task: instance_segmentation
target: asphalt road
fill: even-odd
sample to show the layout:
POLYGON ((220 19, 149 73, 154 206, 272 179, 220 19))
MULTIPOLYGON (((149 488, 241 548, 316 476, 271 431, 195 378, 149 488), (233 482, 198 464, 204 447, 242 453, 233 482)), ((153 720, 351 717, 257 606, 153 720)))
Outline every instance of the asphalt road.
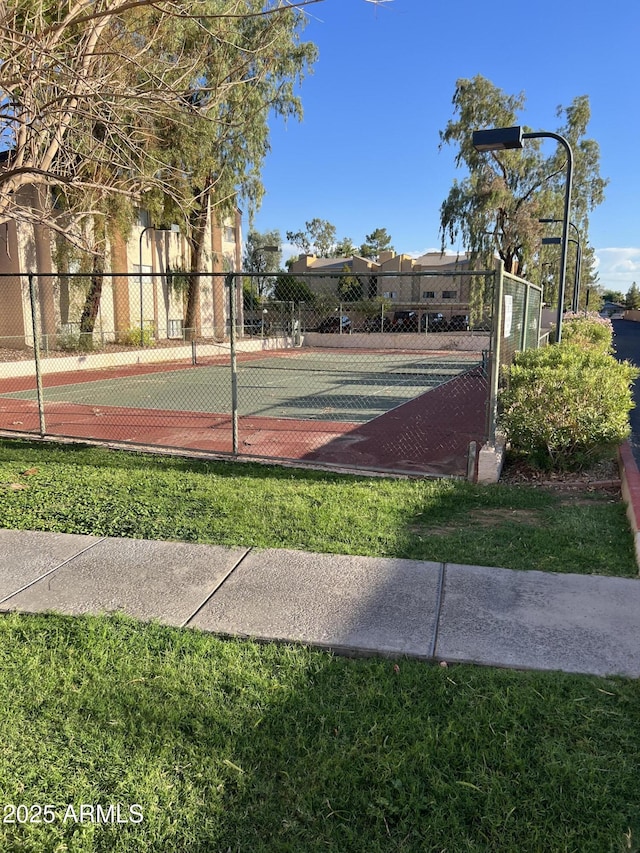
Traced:
MULTIPOLYGON (((628 320, 613 320, 614 336, 613 342, 615 350, 615 356, 620 360, 628 360, 640 368, 640 323, 628 320)), ((630 442, 636 462, 640 468, 640 378, 633 384, 633 396, 636 406, 630 413, 630 422, 632 433, 630 437, 630 442)))

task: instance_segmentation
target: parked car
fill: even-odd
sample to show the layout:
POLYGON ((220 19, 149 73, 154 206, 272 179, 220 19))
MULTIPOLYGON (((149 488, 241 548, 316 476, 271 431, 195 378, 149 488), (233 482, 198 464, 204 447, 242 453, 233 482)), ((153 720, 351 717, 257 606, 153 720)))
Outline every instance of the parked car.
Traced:
POLYGON ((423 315, 421 319, 420 329, 421 331, 436 332, 442 332, 447 331, 448 325, 447 321, 442 313, 438 312, 432 312, 423 315))
POLYGON ((448 324, 448 331, 469 331, 470 328, 469 323, 469 317, 466 315, 452 315, 448 324))
POLYGON ((396 311, 391 325, 391 331, 396 332, 418 332, 419 328, 419 316, 416 311, 408 310, 396 311))
POLYGON ((339 333, 341 330, 343 334, 351 332, 351 321, 349 317, 344 315, 340 317, 336 316, 330 316, 321 321, 315 331, 322 333, 339 333))
POLYGON ((472 331, 477 332, 489 332, 492 330, 493 326, 492 322, 490 318, 484 318, 479 321, 473 326, 472 331))
POLYGON ((368 332, 387 332, 391 330, 392 325, 391 321, 388 317, 379 315, 367 317, 363 325, 363 331, 368 332))
POLYGON ((264 327, 265 325, 263 320, 259 319, 244 319, 244 334, 248 336, 251 335, 261 335, 265 331, 264 327))

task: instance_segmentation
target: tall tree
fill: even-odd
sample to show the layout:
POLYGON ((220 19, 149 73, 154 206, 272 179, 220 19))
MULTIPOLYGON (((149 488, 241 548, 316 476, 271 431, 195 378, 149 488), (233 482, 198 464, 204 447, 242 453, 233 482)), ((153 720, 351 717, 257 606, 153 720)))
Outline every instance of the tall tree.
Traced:
POLYGON ((603 301, 607 302, 611 302, 616 304, 621 305, 625 304, 625 298, 624 294, 620 291, 616 291, 608 289, 607 290, 603 290, 601 296, 603 301))
MULTIPOLYGON (((441 145, 454 144, 458 146, 455 163, 468 169, 468 177, 455 182, 441 207, 441 231, 443 248, 461 236, 467 249, 476 257, 486 258, 496 252, 504 261, 505 269, 526 275, 528 267, 537 264, 542 232, 539 218, 561 218, 564 192, 566 154, 560 145, 550 156, 544 156, 540 139, 528 140, 523 150, 479 153, 472 146, 472 131, 477 129, 518 125, 517 115, 525 106, 524 94, 508 95, 478 74, 473 79, 458 79, 453 100, 455 115, 440 134, 441 145)), ((579 229, 585 246, 588 238, 588 212, 602 201, 606 182, 599 174, 599 149, 597 143, 584 137, 589 117, 589 104, 587 96, 579 96, 566 108, 558 107, 558 115, 565 115, 565 124, 558 132, 570 141, 575 158, 573 192, 572 219, 579 229)))
POLYGON ((338 281, 337 294, 342 301, 351 302, 357 301, 363 299, 363 286, 359 277, 352 274, 349 265, 345 264, 342 268, 342 273, 338 281))
POLYGON ((392 239, 385 228, 377 228, 370 234, 365 236, 365 241, 360 247, 360 255, 373 260, 377 260, 382 251, 394 250, 390 240, 392 239))
POLYGON ((356 249, 351 238, 349 237, 345 237, 338 241, 335 246, 335 254, 339 257, 350 257, 356 254, 356 249))
POLYGON ((627 292, 625 302, 627 307, 632 310, 636 310, 640 309, 640 289, 634 281, 627 292))
MULTIPOLYGON (((284 100, 291 100, 285 51, 279 71, 274 57, 283 46, 268 42, 280 26, 292 36, 292 21, 299 7, 323 0, 284 3, 279 0, 198 0, 188 6, 168 0, 87 0, 61 4, 52 0, 14 0, 0 5, 0 118, 6 154, 0 169, 0 223, 9 219, 45 224, 81 246, 90 230, 85 223, 95 212, 95 194, 139 200, 142 193, 154 188, 181 203, 179 166, 157 156, 163 145, 158 132, 171 123, 190 131, 193 117, 206 104, 210 119, 224 124, 227 132, 233 124, 223 105, 233 102, 236 88, 251 88, 252 74, 264 56, 271 57, 269 69, 258 75, 261 84, 267 77, 284 100), (54 191, 41 194, 42 203, 35 206, 25 189, 35 185, 54 191), (220 77, 209 72, 226 50, 237 60, 222 62, 220 77), (271 26, 280 17, 285 22, 271 26)), ((265 110, 279 109, 278 97, 267 99, 265 110)), ((247 155, 253 167, 255 150, 247 155)))
POLYGON ((282 256, 280 231, 276 230, 261 232, 251 230, 247 237, 243 261, 244 271, 255 275, 250 278, 250 284, 260 298, 264 296, 270 279, 269 275, 279 271, 282 256))
MULTIPOLYGON (((299 11, 278 4, 279 14, 262 15, 263 0, 236 0, 235 8, 244 10, 245 15, 216 22, 215 40, 201 64, 199 77, 193 80, 188 95, 190 115, 164 118, 156 134, 159 141, 153 152, 157 162, 165 165, 171 178, 171 192, 155 191, 150 194, 149 205, 156 217, 178 222, 190 248, 190 270, 185 325, 188 329, 197 329, 197 309, 200 287, 200 272, 205 266, 207 223, 212 213, 219 219, 233 213, 240 198, 248 205, 250 212, 259 205, 263 192, 259 171, 269 148, 269 115, 302 118, 302 103, 294 89, 316 56, 315 45, 300 42, 300 32, 306 21, 299 11)), ((187 36, 196 45, 202 37, 199 28, 195 26, 182 36, 182 43, 187 36)))
POLYGON ((281 263, 282 253, 280 232, 276 230, 261 232, 250 230, 246 240, 243 261, 244 271, 260 274, 279 271, 281 263))
POLYGON ((305 230, 296 232, 290 231, 286 232, 287 239, 297 247, 304 254, 314 254, 319 257, 330 257, 334 255, 336 250, 336 227, 326 220, 315 218, 305 223, 305 230))

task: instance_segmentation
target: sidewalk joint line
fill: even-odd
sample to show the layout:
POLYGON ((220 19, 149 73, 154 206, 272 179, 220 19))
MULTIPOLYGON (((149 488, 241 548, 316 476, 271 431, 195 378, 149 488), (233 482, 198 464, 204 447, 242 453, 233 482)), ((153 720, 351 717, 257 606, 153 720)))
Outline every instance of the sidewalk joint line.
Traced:
POLYGON ((253 550, 253 547, 249 547, 233 566, 228 571, 194 611, 179 627, 182 628, 188 627, 189 624, 198 614, 211 600, 227 580, 236 570, 253 550))
POLYGON ((435 627, 433 634, 432 644, 430 650, 430 658, 435 661, 436 651, 439 633, 442 608, 443 604, 446 567, 446 563, 442 562, 440 565, 440 571, 437 590, 436 612, 435 627))
POLYGON ((0 600, 0 606, 27 589, 43 580, 64 567, 80 556, 86 553, 93 548, 106 541, 110 537, 101 537, 95 542, 90 544, 62 562, 58 564, 46 572, 0 600))

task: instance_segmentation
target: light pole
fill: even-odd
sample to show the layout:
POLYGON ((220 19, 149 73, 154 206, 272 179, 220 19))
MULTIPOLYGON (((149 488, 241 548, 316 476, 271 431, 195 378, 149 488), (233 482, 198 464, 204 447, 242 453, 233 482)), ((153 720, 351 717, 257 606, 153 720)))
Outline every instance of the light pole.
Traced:
MULTIPOLYGON (((568 224, 574 229, 576 236, 575 240, 568 240, 576 244, 576 263, 574 279, 574 290, 572 304, 572 310, 575 314, 578 311, 581 273, 582 255, 582 251, 580 239, 580 233, 577 227, 572 221, 568 224)), ((554 218, 540 218, 538 221, 543 224, 560 223, 562 220, 554 218)))
MULTIPOLYGON (((578 309, 578 304, 580 281, 581 259, 581 246, 579 240, 569 238, 568 242, 576 245, 576 259, 574 277, 574 287, 571 307, 572 313, 577 313, 578 309)), ((546 237, 541 239, 542 245, 561 245, 561 237, 546 237)))
POLYGON ((475 149, 480 152, 516 149, 522 149, 524 139, 548 138, 554 139, 564 147, 567 155, 567 161, 563 221, 562 248, 561 255, 558 308, 557 315, 556 342, 560 342, 562 333, 563 304, 565 291, 568 238, 568 228, 570 216, 571 195, 573 168, 573 153, 571 147, 566 139, 558 134, 550 132, 524 132, 521 126, 473 131, 472 142, 475 149))
POLYGON ((577 314, 579 306, 580 276, 581 275, 582 251, 580 241, 577 239, 569 238, 569 242, 574 243, 576 247, 576 256, 574 282, 574 289, 572 303, 572 312, 577 314))
POLYGON ((139 288, 140 310, 140 346, 144 348, 144 325, 143 284, 142 261, 142 240, 144 235, 148 231, 167 233, 179 233, 179 225, 173 224, 167 228, 155 228, 155 226, 147 226, 142 229, 139 239, 139 288))
POLYGON ((550 262, 542 262, 540 265, 540 285, 543 289, 544 293, 544 283, 547 277, 545 273, 545 266, 550 268, 554 265, 550 262))

